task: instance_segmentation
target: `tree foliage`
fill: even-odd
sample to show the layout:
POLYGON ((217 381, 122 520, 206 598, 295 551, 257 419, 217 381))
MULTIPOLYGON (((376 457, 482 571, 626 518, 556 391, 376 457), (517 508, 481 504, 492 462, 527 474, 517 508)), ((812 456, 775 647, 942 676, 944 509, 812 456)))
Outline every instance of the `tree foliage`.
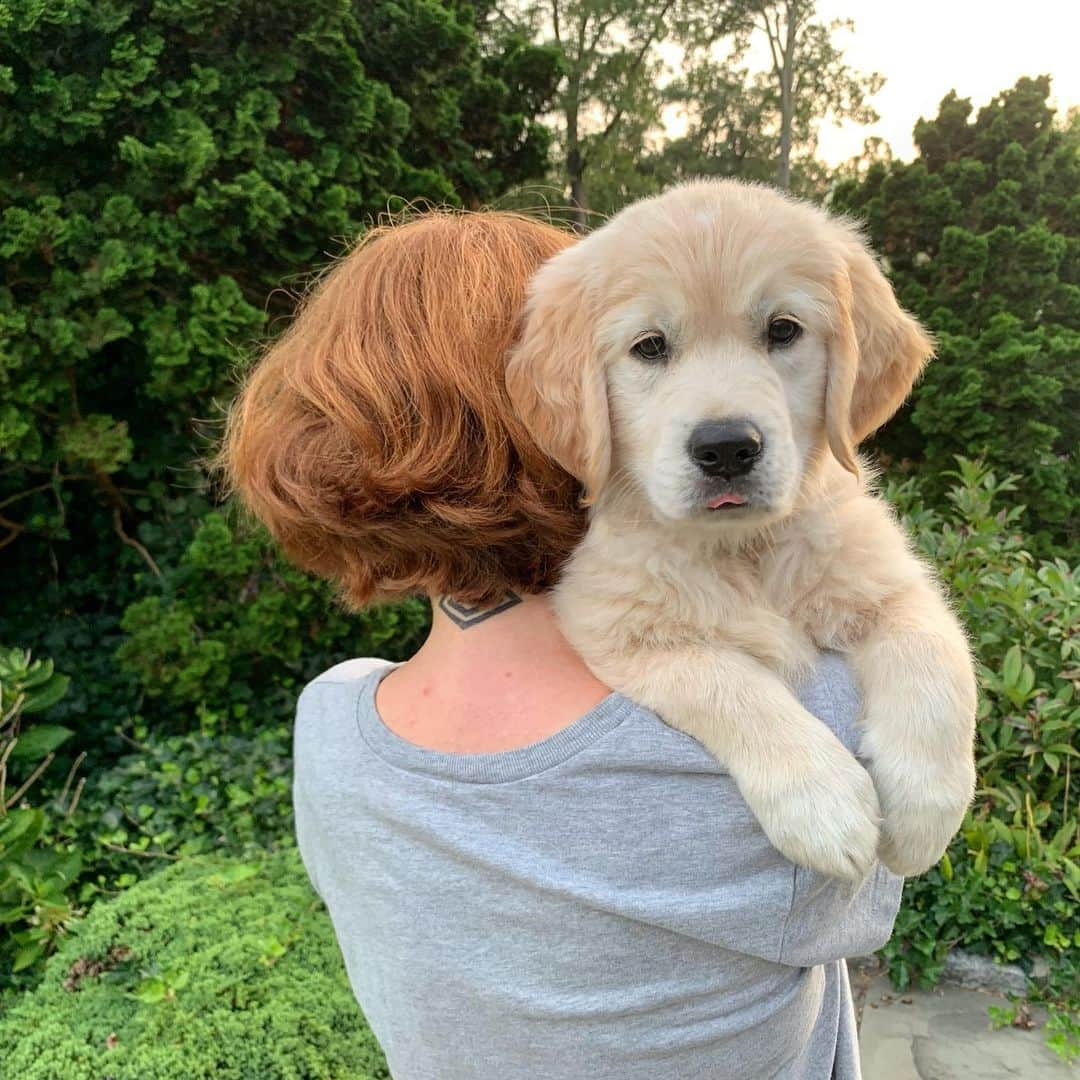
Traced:
POLYGON ((591 224, 589 213, 594 206, 589 191, 591 179, 603 173, 616 148, 639 149, 648 130, 659 123, 662 98, 658 83, 665 65, 658 48, 673 37, 679 24, 680 5, 674 0, 521 0, 498 7, 499 16, 517 33, 543 42, 560 56, 562 72, 555 101, 564 179, 569 192, 572 220, 580 230, 591 224))
POLYGON ((911 163, 883 162, 871 166, 863 179, 844 181, 835 191, 834 206, 862 218, 876 248, 883 253, 902 301, 925 321, 938 338, 938 355, 908 408, 880 437, 880 447, 894 457, 917 461, 929 494, 941 498, 954 455, 983 456, 996 469, 1022 477, 1013 500, 1024 503, 1041 547, 1076 539, 1080 501, 1080 200, 1080 113, 1058 118, 1049 104, 1050 79, 1021 79, 973 116, 972 103, 951 92, 942 102, 936 119, 917 123, 915 134, 920 155, 911 163))
MULTIPOLYGON (((478 204, 544 170, 549 134, 536 118, 549 102, 560 62, 554 53, 486 24, 484 12, 460 0, 321 0, 282 6, 255 0, 65 0, 52 4, 8 0, 0 6, 0 556, 4 561, 4 636, 61 658, 79 690, 70 708, 90 707, 112 725, 132 708, 137 685, 108 657, 125 607, 149 595, 169 605, 169 581, 210 502, 197 460, 230 389, 239 358, 282 325, 293 304, 288 290, 352 240, 371 218, 403 199, 478 204)), ((223 644, 189 609, 175 605, 158 636, 173 634, 190 682, 197 656, 207 665, 223 644)), ((270 605, 275 572, 269 570, 259 584, 261 605, 270 605)), ((151 599, 127 618, 142 627, 153 617, 151 599)))
POLYGON ((778 182, 803 193, 820 194, 827 185, 826 171, 814 158, 820 125, 827 120, 869 122, 877 118, 868 101, 884 82, 880 75, 859 73, 844 61, 841 34, 854 28, 850 20, 822 23, 813 0, 650 0, 649 4, 614 0, 512 0, 497 9, 503 21, 560 53, 564 73, 555 102, 561 167, 558 177, 569 193, 573 220, 580 229, 593 222, 589 215, 612 212, 634 198, 653 194, 672 181, 700 175, 721 175, 778 182), (767 57, 763 70, 755 67, 759 51, 767 57))
POLYGON ((382 655, 395 660, 405 660, 421 643, 429 622, 428 604, 417 599, 349 614, 334 603, 331 588, 283 562, 262 531, 230 524, 224 513, 210 512, 198 524, 193 539, 155 591, 130 605, 121 619, 125 637, 116 654, 119 663, 136 677, 149 706, 159 702, 180 719, 179 726, 161 718, 155 728, 185 728, 196 717, 202 731, 225 731, 287 718, 304 683, 346 655, 382 655))
POLYGON ((685 70, 666 88, 665 97, 680 108, 686 119, 686 132, 662 147, 655 168, 668 181, 703 175, 731 176, 768 183, 806 195, 820 195, 828 185, 827 171, 815 157, 821 123, 848 121, 871 123, 878 118, 869 101, 885 82, 880 74, 859 72, 844 60, 842 35, 854 31, 852 20, 820 21, 813 0, 785 0, 732 5, 721 28, 728 32, 717 38, 704 37, 688 42, 685 70), (748 59, 758 47, 768 58, 765 69, 754 70, 748 59))

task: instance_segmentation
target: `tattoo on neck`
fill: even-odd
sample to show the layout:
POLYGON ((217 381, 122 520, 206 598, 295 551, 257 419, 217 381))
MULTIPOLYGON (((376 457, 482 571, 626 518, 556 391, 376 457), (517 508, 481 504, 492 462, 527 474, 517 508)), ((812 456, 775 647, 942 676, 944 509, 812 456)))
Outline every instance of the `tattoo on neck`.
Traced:
POLYGON ((461 629, 466 630, 521 603, 521 597, 514 593, 508 591, 503 599, 492 606, 488 607, 466 605, 450 597, 443 596, 438 599, 438 607, 461 629))

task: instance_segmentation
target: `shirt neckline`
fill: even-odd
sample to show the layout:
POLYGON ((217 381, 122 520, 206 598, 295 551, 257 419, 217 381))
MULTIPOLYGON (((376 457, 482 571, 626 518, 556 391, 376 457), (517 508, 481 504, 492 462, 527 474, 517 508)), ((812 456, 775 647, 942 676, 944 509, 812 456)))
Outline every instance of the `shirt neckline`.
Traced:
POLYGON ((474 754, 458 754, 432 750, 412 743, 393 732, 379 715, 375 700, 378 685, 397 665, 389 664, 362 679, 356 703, 356 721, 359 733, 372 751, 389 764, 401 769, 442 779, 472 783, 505 783, 536 775, 563 763, 618 727, 635 707, 631 700, 616 692, 611 693, 585 714, 552 735, 534 744, 506 751, 474 754))

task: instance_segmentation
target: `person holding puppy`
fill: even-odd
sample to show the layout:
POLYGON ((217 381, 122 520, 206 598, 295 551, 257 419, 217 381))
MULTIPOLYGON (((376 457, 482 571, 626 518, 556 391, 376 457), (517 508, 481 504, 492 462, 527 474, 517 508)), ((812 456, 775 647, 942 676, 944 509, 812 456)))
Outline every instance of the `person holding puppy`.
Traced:
MULTIPOLYGON (((899 902, 901 880, 876 863, 860 883, 831 879, 794 866, 774 850, 730 778, 701 745, 598 681, 560 633, 546 595, 586 529, 579 484, 540 451, 508 399, 503 373, 532 273, 574 239, 551 226, 509 214, 437 214, 374 231, 324 278, 289 330, 258 363, 231 411, 222 457, 232 486, 295 562, 335 582, 350 607, 416 594, 432 598, 432 633, 414 658, 398 667, 368 659, 346 660, 306 686, 297 708, 294 793, 299 847, 311 880, 329 910, 357 999, 385 1052, 394 1080, 526 1080, 789 1077, 849 1080, 860 1075, 854 1016, 844 957, 868 954, 888 941, 899 902)), ((823 654, 798 699, 852 750, 858 693, 843 661, 823 654)))

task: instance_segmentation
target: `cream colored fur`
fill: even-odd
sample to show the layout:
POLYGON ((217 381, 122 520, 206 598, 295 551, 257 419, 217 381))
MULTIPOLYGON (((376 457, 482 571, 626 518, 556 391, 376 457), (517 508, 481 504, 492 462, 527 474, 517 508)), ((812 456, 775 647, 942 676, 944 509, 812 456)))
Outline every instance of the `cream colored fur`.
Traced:
POLYGON ((931 572, 911 551, 890 510, 862 481, 853 448, 897 410, 932 351, 928 336, 903 309, 854 228, 762 187, 701 181, 636 204, 543 267, 534 282, 522 337, 507 367, 510 392, 541 446, 584 483, 592 509, 589 532, 571 560, 555 593, 556 610, 566 635, 597 676, 697 739, 728 768, 774 845, 790 859, 828 874, 859 879, 877 854, 903 875, 921 872, 936 862, 959 825, 972 794, 975 683, 966 639, 931 572), (762 430, 765 449, 747 483, 750 503, 736 512, 707 510, 708 484, 686 451, 689 434, 699 421, 749 418, 762 430), (816 648, 845 653, 862 689, 861 749, 866 769, 796 700, 791 688, 810 668, 816 648), (629 351, 643 333, 662 332, 671 344, 667 364, 645 364, 629 351), (795 317, 804 333, 787 349, 770 349, 764 336, 770 317, 795 317))

